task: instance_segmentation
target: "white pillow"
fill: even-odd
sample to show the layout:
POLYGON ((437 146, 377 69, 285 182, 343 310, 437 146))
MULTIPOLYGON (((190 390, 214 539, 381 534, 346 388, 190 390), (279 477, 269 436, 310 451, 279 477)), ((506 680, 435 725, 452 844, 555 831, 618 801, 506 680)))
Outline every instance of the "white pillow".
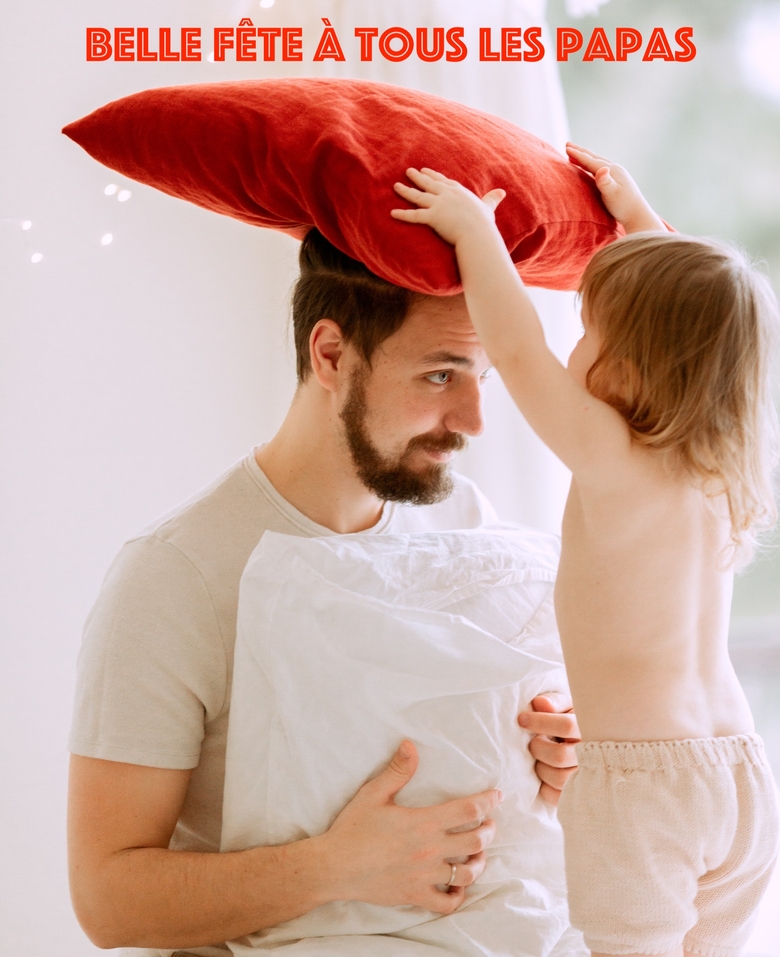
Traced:
POLYGON ((337 902, 229 945, 235 954, 282 948, 285 954, 339 957, 358 955, 541 957, 586 954, 578 935, 568 927, 560 831, 553 811, 539 797, 527 736, 515 719, 536 694, 566 687, 552 605, 552 590, 557 560, 557 540, 540 532, 498 528, 403 535, 360 534, 310 539, 266 533, 247 564, 241 583, 223 813, 222 850, 288 842, 324 832, 362 784, 385 766, 403 738, 413 739, 420 753, 419 770, 397 797, 406 806, 425 806, 499 786, 506 797, 495 816, 499 828, 484 871, 457 912, 444 918, 417 907, 382 907, 359 902, 337 902))

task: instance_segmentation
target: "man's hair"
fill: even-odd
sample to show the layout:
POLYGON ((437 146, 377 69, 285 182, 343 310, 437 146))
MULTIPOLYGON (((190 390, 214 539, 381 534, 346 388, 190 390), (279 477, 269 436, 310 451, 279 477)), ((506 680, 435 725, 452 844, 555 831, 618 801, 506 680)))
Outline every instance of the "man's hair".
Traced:
POLYGON ((311 372, 309 341, 312 330, 319 320, 326 318, 336 322, 341 329, 345 340, 353 345, 369 366, 372 354, 382 342, 400 328, 411 305, 420 298, 419 294, 387 282, 371 272, 361 263, 344 254, 329 242, 316 228, 312 228, 302 242, 299 255, 300 274, 293 291, 292 312, 298 382, 303 383, 311 372))
POLYGON ((710 495, 724 493, 729 503, 733 545, 749 555, 758 528, 772 524, 776 516, 770 473, 777 460, 778 431, 769 375, 771 354, 778 337, 778 306, 768 282, 737 250, 719 242, 660 232, 626 237, 600 250, 586 268, 579 289, 587 320, 592 321, 602 340, 601 353, 586 377, 589 390, 615 407, 626 418, 636 443, 659 450, 675 450, 681 463, 710 495))

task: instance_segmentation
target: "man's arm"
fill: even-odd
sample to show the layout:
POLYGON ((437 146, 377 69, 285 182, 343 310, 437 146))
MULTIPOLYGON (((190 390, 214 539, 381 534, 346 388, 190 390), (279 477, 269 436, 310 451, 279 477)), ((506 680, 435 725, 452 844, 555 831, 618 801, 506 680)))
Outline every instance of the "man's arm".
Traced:
POLYGON ((495 823, 487 819, 502 797, 494 790, 429 808, 406 808, 395 805, 394 796, 413 775, 418 762, 414 747, 405 742, 382 773, 363 787, 323 835, 289 844, 221 854, 171 850, 167 847, 181 810, 191 772, 147 767, 73 755, 71 764, 68 827, 71 892, 76 914, 87 935, 99 947, 189 948, 223 942, 291 919, 331 900, 352 899, 388 905, 414 904, 445 915, 454 911, 464 899, 464 889, 484 870, 484 849, 495 835, 495 823), (435 887, 448 882, 452 870, 446 860, 468 856, 466 864, 457 864, 456 885, 445 892, 435 887), (448 833, 473 823, 472 830, 448 833))

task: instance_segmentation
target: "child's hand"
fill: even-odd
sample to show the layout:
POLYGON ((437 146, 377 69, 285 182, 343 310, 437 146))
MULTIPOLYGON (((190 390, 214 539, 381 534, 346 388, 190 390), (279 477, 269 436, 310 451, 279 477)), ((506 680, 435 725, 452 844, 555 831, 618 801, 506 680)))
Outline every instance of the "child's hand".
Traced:
POLYGON ((472 192, 457 182, 427 168, 420 170, 408 168, 405 175, 419 188, 410 187, 402 183, 394 184, 395 191, 406 200, 417 205, 418 209, 393 209, 390 216, 411 223, 421 223, 429 225, 446 241, 456 245, 463 236, 477 228, 484 228, 486 224, 494 228, 494 210, 507 194, 501 189, 495 189, 486 194, 481 200, 472 192))
POLYGON ((623 225, 627 233, 661 230, 667 231, 663 221, 657 216, 644 198, 635 182, 624 168, 583 148, 567 142, 566 150, 571 161, 593 175, 605 206, 618 222, 623 225))

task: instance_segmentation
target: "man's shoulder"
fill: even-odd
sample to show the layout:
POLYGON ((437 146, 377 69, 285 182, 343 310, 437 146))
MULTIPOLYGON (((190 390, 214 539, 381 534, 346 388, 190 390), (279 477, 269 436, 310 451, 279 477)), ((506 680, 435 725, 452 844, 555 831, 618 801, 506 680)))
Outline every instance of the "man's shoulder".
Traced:
POLYGON ((254 499, 257 491, 245 466, 246 460, 245 456, 207 484, 139 530, 130 540, 154 538, 164 542, 177 539, 183 532, 194 531, 201 533, 205 522, 208 526, 213 519, 224 525, 225 520, 236 508, 240 509, 247 500, 254 499))
POLYGON ((397 507, 390 532, 441 531, 474 528, 497 523, 498 519, 494 508, 487 498, 473 481, 460 473, 452 472, 453 488, 451 493, 444 501, 426 506, 417 506, 403 505, 397 507))
POLYGON ((126 543, 126 548, 143 543, 149 548, 162 545, 170 548, 156 548, 161 552, 177 550, 198 568, 214 563, 220 566, 245 560, 267 529, 283 530, 284 519, 258 480, 252 467, 253 459, 250 452, 202 489, 143 528, 126 543))

